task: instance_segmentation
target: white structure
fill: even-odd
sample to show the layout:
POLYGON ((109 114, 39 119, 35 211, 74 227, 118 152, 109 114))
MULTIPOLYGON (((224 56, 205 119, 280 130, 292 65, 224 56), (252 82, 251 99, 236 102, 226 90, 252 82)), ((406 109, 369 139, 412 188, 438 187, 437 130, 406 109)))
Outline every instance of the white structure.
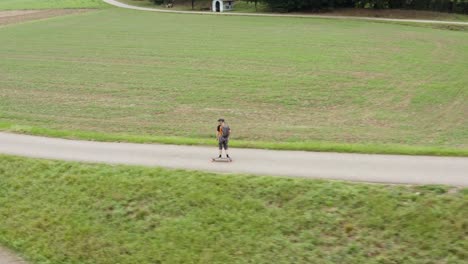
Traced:
POLYGON ((234 4, 234 0, 213 0, 212 3, 212 11, 215 12, 222 12, 229 11, 233 10, 234 4))

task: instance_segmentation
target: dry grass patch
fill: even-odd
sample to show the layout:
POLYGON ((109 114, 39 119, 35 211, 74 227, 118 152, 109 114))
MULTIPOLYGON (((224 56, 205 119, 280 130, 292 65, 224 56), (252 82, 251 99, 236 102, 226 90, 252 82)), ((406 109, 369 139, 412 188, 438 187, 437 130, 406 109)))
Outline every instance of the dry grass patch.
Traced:
POLYGON ((5 25, 19 23, 27 21, 43 19, 53 17, 72 14, 79 13, 88 12, 92 9, 55 9, 53 10, 18 10, 0 11, 0 26, 5 25))

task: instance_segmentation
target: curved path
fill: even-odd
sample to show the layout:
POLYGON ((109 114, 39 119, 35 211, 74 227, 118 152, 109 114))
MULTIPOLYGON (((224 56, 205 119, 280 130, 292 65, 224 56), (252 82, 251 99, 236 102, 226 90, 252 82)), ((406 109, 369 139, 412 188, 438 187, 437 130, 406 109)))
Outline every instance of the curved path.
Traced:
POLYGON ((230 173, 243 173, 265 175, 300 177, 398 184, 443 184, 459 186, 468 186, 468 158, 451 157, 407 156, 306 152, 302 151, 281 151, 250 149, 231 149, 231 155, 235 161, 231 163, 213 163, 210 159, 217 154, 217 149, 214 147, 150 144, 115 143, 71 140, 5 133, 0 132, 0 153, 31 157, 74 161, 152 166, 230 173))
POLYGON ((376 21, 403 22, 420 23, 445 24, 458 25, 463 25, 468 26, 468 22, 445 21, 431 20, 407 19, 398 19, 382 18, 364 17, 342 16, 313 15, 282 14, 262 13, 242 13, 232 12, 218 13, 212 12, 190 11, 179 11, 162 9, 150 8, 135 6, 122 3, 116 0, 102 0, 109 4, 114 6, 123 8, 143 11, 147 11, 169 13, 193 14, 206 15, 223 15, 246 16, 283 17, 313 18, 341 19, 367 20, 376 21))
POLYGON ((8 250, 1 248, 0 249, 0 264, 24 264, 28 263, 26 262, 18 257, 17 257, 12 253, 8 250))

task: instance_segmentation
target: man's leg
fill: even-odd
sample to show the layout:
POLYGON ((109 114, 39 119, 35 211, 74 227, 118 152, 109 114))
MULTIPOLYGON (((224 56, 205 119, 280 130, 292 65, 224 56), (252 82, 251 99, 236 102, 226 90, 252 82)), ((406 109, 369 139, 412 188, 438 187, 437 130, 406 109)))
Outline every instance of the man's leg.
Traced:
POLYGON ((228 140, 227 138, 224 142, 224 147, 227 159, 228 158, 230 158, 228 152, 228 147, 229 149, 228 144, 228 140))
POLYGON ((222 142, 220 138, 219 143, 219 158, 223 157, 222 156, 223 143, 222 142))

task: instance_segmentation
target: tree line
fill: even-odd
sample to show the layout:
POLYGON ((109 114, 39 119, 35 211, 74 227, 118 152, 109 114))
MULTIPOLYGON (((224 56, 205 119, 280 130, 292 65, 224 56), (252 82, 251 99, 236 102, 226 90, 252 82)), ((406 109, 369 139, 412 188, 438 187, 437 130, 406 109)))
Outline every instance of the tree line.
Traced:
POLYGON ((468 14, 468 0, 254 0, 250 2, 261 2, 266 4, 274 10, 285 12, 311 10, 317 10, 339 8, 363 8, 386 9, 400 9, 423 10, 427 11, 450 12, 464 14, 468 14))

